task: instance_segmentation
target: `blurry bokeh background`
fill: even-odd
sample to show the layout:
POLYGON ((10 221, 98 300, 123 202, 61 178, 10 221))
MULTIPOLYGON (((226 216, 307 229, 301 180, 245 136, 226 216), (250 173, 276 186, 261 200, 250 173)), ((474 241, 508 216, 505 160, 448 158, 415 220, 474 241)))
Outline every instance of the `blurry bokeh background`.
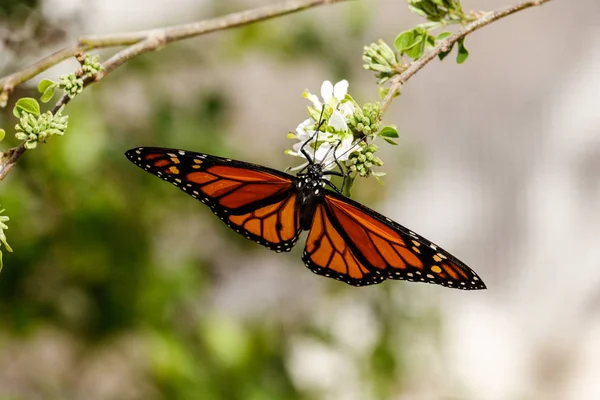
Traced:
MULTIPOLYGON (((0 275, 0 399, 345 399, 447 400, 591 399, 600 397, 600 116, 597 105, 600 91, 600 5, 596 0, 554 1, 498 22, 466 38, 472 57, 463 65, 435 60, 409 82, 384 119, 400 129, 400 147, 382 145, 386 185, 357 181, 354 197, 443 246, 476 270, 489 286, 486 292, 466 292, 394 281, 366 288, 355 288, 311 274, 300 261, 302 244, 290 254, 274 254, 232 233, 198 202, 135 167, 122 154, 137 145, 176 147, 251 161, 282 169, 299 161, 283 153, 294 143, 285 136, 306 118, 304 89, 317 93, 323 80, 349 79, 351 95, 361 103, 378 99, 372 74, 362 69, 361 48, 381 37, 391 43, 396 34, 420 22, 401 0, 364 0, 330 6, 185 41, 135 59, 68 104, 70 123, 68 134, 26 154, 0 187, 0 203, 11 219, 7 235, 15 253, 4 253, 4 268, 0 275)), ((193 21, 271 3, 265 0, 0 0, 0 73, 4 76, 75 40, 80 35, 142 29, 193 21)), ((496 9, 516 0, 464 0, 465 9, 496 9)), ((74 69, 77 62, 70 60, 39 77, 55 78, 74 69)), ((15 123, 8 106, 0 115, 0 125, 10 132, 15 123)), ((35 81, 18 89, 12 99, 35 95, 35 81)), ((14 138, 3 141, 3 148, 16 144, 14 138)))

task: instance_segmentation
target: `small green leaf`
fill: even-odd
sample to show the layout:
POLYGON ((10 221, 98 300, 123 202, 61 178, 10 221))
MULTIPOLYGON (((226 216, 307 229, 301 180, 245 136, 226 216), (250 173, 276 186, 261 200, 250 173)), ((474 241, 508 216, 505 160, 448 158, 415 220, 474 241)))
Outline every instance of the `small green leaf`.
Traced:
POLYGON ((427 34, 426 38, 426 42, 425 47, 428 49, 435 47, 436 39, 434 36, 427 34))
POLYGON ((442 52, 438 54, 438 57, 441 61, 445 59, 444 58, 449 55, 452 50, 452 47, 451 49, 445 52, 442 52))
POLYGON ((398 145, 398 143, 391 139, 386 137, 383 138, 383 139, 390 144, 394 145, 398 145))
POLYGON ((29 142, 25 142, 24 147, 29 150, 34 149, 37 147, 38 142, 36 141, 27 141, 29 142))
POLYGON ((57 83, 49 79, 44 79, 38 83, 38 91, 41 93, 45 93, 49 87, 55 86, 58 84, 57 83))
POLYGON ((427 15, 424 11, 409 4, 408 6, 409 10, 410 10, 418 15, 423 17, 426 18, 427 16, 427 15))
POLYGON ((402 53, 416 44, 414 42, 415 40, 415 34, 413 30, 409 30, 401 33, 397 36, 394 42, 394 46, 399 53, 402 53))
POLYGON ((388 93, 390 89, 380 86, 378 88, 378 92, 380 99, 386 98, 385 97, 388 93))
POLYGON ((386 138, 399 138, 399 135, 397 129, 393 126, 386 126, 380 131, 379 136, 386 138))
POLYGON ((458 54, 456 60, 457 63, 460 64, 464 63, 467 59, 469 55, 469 53, 464 44, 464 38, 462 38, 458 40, 458 54))
POLYGON ((451 36, 452 33, 450 32, 442 32, 436 37, 436 41, 439 41, 445 39, 450 36, 451 36))
POLYGON ((424 53, 425 49, 425 45, 426 41, 424 40, 424 36, 418 36, 415 40, 415 45, 409 49, 406 53, 408 56, 415 60, 420 58, 424 53))
POLYGON ((4 129, 1 129, 0 127, 0 142, 4 139, 5 135, 5 133, 4 129))
POLYGON ((51 85, 53 86, 49 86, 43 93, 40 99, 43 103, 46 103, 50 101, 54 95, 55 91, 56 85, 51 85))
POLYGON ((354 176, 349 175, 346 180, 346 182, 344 188, 343 193, 345 196, 350 198, 351 196, 351 191, 356 177, 354 176))
POLYGON ((35 116, 40 116, 40 108, 39 104, 34 98, 22 98, 17 101, 13 110, 13 114, 20 119, 23 112, 31 114, 35 116))

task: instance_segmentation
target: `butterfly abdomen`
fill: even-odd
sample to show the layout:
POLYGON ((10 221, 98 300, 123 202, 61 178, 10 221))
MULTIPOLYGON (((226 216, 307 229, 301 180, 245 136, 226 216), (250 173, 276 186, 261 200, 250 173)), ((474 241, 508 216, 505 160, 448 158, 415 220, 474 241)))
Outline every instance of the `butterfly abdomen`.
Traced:
POLYGON ((299 175, 294 182, 297 191, 296 204, 296 209, 299 214, 300 226, 302 230, 310 230, 317 206, 325 194, 324 184, 322 180, 322 175, 319 170, 317 171, 311 171, 304 175, 299 175))

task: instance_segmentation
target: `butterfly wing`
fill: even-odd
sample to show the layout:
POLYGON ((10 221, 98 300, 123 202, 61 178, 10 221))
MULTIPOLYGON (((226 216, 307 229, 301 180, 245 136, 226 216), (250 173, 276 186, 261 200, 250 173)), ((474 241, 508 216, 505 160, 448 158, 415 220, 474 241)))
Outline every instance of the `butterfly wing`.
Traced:
POLYGON ((198 153, 175 149, 144 147, 140 147, 125 152, 128 159, 141 168, 173 184, 189 195, 199 200, 210 207, 214 213, 230 227, 247 238, 275 251, 289 251, 296 242, 301 231, 295 205, 296 193, 292 176, 283 172, 254 164, 198 153))
POLYGON ((428 240, 367 207, 334 192, 328 192, 316 210, 303 257, 304 264, 315 273, 340 280, 352 285, 361 286, 379 283, 386 279, 394 279, 433 283, 448 287, 468 290, 485 289, 485 285, 475 272, 453 256, 428 240))

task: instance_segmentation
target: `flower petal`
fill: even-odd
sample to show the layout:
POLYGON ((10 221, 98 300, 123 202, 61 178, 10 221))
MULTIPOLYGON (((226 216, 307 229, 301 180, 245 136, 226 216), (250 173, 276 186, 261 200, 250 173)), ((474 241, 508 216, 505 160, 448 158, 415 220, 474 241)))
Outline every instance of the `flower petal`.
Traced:
POLYGON ((320 110, 322 108, 322 104, 318 97, 318 96, 315 95, 307 92, 306 94, 306 98, 313 103, 313 105, 315 108, 320 110))
POLYGON ((315 157, 315 162, 324 164, 328 164, 328 160, 330 157, 332 161, 333 159, 332 157, 333 153, 331 150, 332 145, 328 142, 323 142, 319 147, 316 152, 315 157))
POLYGON ((346 135, 342 140, 340 145, 335 152, 335 155, 339 162, 340 161, 344 161, 348 159, 352 149, 353 145, 354 139, 352 135, 346 135))
POLYGON ((348 126, 344 118, 344 117, 340 112, 336 110, 332 114, 328 122, 329 126, 334 128, 337 131, 348 132, 348 126))
POLYGON ((333 85, 330 81, 326 80, 327 81, 324 81, 321 87, 321 96, 325 104, 327 104, 332 97, 333 95, 334 89, 333 85))
POLYGON ((308 161, 304 163, 295 167, 289 168, 289 171, 295 171, 300 170, 305 167, 309 164, 308 161))
POLYGON ((298 140, 302 140, 304 141, 310 138, 314 133, 314 129, 308 129, 310 128, 314 128, 315 121, 311 118, 308 118, 299 124, 296 129, 296 137, 298 140))
POLYGON ((354 104, 350 101, 346 101, 339 104, 338 109, 344 117, 348 117, 353 115, 355 110, 355 108, 354 104))
POLYGON ((339 100, 343 100, 346 95, 348 90, 349 84, 347 80, 342 80, 338 82, 334 86, 333 90, 333 94, 335 98, 339 100))

